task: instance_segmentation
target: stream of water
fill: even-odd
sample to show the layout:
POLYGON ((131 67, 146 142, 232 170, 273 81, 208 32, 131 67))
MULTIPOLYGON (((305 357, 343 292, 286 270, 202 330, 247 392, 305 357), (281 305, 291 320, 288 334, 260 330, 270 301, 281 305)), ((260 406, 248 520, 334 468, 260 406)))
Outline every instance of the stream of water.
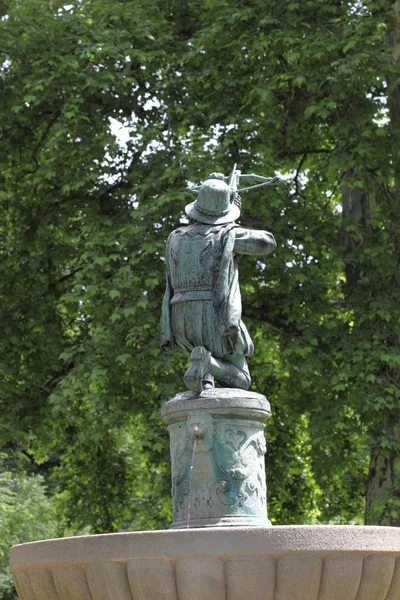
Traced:
POLYGON ((190 526, 190 520, 192 501, 192 480, 194 461, 196 450, 197 439, 195 436, 193 443, 193 447, 189 474, 188 489, 188 499, 187 522, 187 528, 191 527, 190 526))

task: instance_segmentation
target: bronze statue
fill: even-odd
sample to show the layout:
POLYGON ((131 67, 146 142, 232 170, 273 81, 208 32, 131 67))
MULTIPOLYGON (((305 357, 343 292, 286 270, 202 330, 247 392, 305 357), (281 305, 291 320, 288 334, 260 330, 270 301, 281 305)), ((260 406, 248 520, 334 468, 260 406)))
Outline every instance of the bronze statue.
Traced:
POLYGON ((186 214, 195 222, 172 232, 168 238, 166 252, 167 282, 162 308, 162 329, 161 344, 164 352, 171 350, 174 344, 190 355, 191 362, 184 376, 185 385, 191 390, 199 392, 206 388, 214 386, 214 379, 225 387, 248 389, 251 381, 246 357, 252 354, 254 347, 246 327, 241 320, 241 300, 235 254, 267 255, 277 246, 273 235, 269 232, 244 228, 234 222, 240 217, 240 197, 237 189, 239 178, 252 178, 263 182, 244 190, 272 183, 277 178, 267 178, 254 175, 241 175, 235 166, 230 177, 226 178, 223 174, 214 173, 199 187, 194 189, 198 194, 197 199, 186 207, 186 214))

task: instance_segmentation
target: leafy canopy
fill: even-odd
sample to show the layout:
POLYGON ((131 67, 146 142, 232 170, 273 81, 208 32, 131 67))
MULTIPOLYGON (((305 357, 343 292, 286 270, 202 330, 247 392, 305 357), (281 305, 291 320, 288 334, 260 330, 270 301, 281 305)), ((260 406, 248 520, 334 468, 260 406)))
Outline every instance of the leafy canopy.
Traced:
POLYGON ((243 197, 242 225, 273 231, 279 247, 266 264, 244 257, 239 260, 245 320, 256 343, 256 352, 250 363, 254 389, 269 396, 274 415, 267 429, 270 516, 275 523, 361 522, 365 496, 370 499, 367 520, 378 523, 398 523, 400 506, 398 474, 399 438, 399 239, 398 108, 395 102, 399 79, 389 34, 395 26, 391 2, 278 2, 253 0, 141 2, 97 0, 46 3, 30 0, 5 4, 1 22, 0 127, 0 196, 2 215, 0 225, 1 443, 6 453, 16 449, 31 460, 25 470, 44 476, 62 528, 71 533, 165 527, 170 517, 167 435, 158 415, 159 405, 181 389, 185 358, 178 353, 167 359, 159 355, 158 322, 164 283, 164 240, 182 221, 187 182, 199 182, 211 171, 229 171, 235 161, 244 172, 290 174, 286 184, 253 191, 243 197), (376 486, 378 468, 382 484, 376 486))

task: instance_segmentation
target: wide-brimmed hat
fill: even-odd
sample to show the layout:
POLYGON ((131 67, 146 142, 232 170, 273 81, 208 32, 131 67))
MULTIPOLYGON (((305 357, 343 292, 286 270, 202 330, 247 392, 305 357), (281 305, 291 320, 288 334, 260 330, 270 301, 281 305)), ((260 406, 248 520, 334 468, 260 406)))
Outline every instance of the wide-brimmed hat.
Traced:
POLYGON ((202 223, 209 224, 223 224, 235 221, 240 215, 240 207, 232 201, 233 197, 232 191, 225 181, 218 179, 207 179, 201 186, 196 200, 185 207, 186 214, 193 219, 202 223))

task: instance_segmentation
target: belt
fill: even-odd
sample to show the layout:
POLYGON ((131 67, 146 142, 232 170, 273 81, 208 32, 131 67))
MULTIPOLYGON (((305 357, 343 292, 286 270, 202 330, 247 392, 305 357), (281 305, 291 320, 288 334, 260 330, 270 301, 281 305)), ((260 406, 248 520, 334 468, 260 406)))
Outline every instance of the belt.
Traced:
POLYGON ((196 301, 212 301, 212 289, 198 289, 194 290, 186 290, 182 292, 175 290, 175 293, 170 302, 170 304, 176 304, 181 302, 196 301))
POLYGON ((175 293, 198 292, 196 291, 202 292, 206 291, 212 293, 212 287, 206 286, 194 285, 196 286, 188 286, 181 288, 178 287, 174 288, 174 293, 175 293))

